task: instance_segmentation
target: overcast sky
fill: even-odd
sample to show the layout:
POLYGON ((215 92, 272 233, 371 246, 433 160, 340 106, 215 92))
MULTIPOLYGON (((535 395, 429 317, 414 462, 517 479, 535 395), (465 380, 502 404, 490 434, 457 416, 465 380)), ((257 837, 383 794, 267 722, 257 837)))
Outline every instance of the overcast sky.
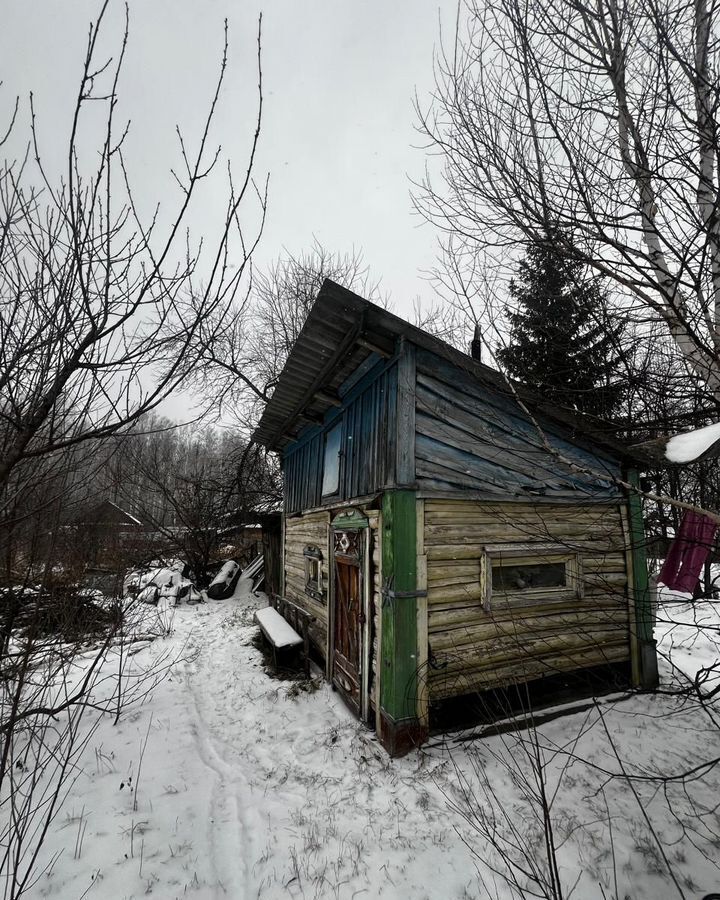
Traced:
MULTIPOLYGON (((173 127, 179 123, 186 134, 195 135, 212 92, 222 47, 223 18, 228 17, 230 32, 230 68, 214 139, 241 172, 251 137, 256 100, 254 46, 259 11, 263 12, 263 63, 265 106, 256 178, 270 172, 269 217, 257 260, 264 265, 287 249, 295 254, 310 246, 314 235, 328 250, 361 250, 374 278, 379 278, 400 311, 407 311, 415 296, 431 300, 432 290, 420 272, 434 263, 436 234, 412 212, 409 178, 421 178, 426 159, 415 130, 414 93, 426 102, 432 83, 433 52, 439 37, 439 16, 451 24, 456 4, 447 0, 362 0, 267 0, 130 0, 130 40, 120 90, 120 114, 132 120, 126 151, 135 188, 150 205, 158 201, 170 207, 178 199, 167 169, 178 160, 173 127)), ((27 124, 27 94, 34 91, 43 152, 50 167, 62 165, 61 150, 67 135, 89 21, 100 3, 63 0, 5 1, 0 39, 3 111, 18 93, 24 102, 18 135, 27 124)), ((223 182, 217 179, 194 212, 195 229, 206 230, 223 202, 223 182)), ((113 0, 105 32, 106 47, 116 52, 122 29, 123 4, 113 0)))

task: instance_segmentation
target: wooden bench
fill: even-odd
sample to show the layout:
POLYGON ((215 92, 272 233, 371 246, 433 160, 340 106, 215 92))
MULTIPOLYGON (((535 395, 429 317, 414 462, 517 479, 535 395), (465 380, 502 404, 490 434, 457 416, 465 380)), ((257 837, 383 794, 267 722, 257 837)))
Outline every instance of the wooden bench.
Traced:
POLYGON ((277 666, 277 651, 287 651, 298 648, 302 645, 303 650, 305 674, 309 677, 310 625, 316 620, 311 615, 292 602, 272 593, 269 597, 271 606, 256 611, 254 617, 268 643, 272 646, 274 661, 277 666))

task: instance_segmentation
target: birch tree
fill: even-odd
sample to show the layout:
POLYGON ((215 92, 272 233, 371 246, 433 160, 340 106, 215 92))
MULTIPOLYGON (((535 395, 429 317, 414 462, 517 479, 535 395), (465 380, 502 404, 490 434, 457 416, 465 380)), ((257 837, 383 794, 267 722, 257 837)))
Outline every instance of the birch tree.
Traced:
POLYGON ((478 255, 507 266, 514 248, 526 242, 542 245, 552 239, 556 249, 610 280, 627 299, 626 315, 662 323, 694 377, 716 404, 720 399, 720 221, 718 214, 720 144, 718 54, 718 6, 711 0, 683 3, 678 0, 502 0, 493 3, 468 0, 459 8, 454 37, 439 53, 436 64, 436 88, 428 108, 419 108, 420 126, 432 151, 443 158, 440 176, 428 175, 415 196, 419 209, 445 232, 453 266, 460 271, 463 259, 477 270, 478 255), (572 245, 556 235, 573 234, 572 245))

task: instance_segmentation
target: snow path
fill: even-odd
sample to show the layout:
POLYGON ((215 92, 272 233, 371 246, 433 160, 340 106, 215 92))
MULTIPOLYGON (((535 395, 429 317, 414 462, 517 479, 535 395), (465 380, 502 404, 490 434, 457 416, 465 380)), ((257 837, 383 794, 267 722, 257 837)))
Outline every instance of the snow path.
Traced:
POLYGON ((215 897, 246 897, 249 890, 247 846, 251 833, 242 815, 243 804, 241 798, 237 772, 232 769, 219 753, 203 719, 201 703, 191 673, 186 672, 186 682, 193 699, 196 721, 190 728, 197 747, 199 758, 215 776, 207 813, 207 841, 211 851, 213 877, 216 883, 215 897), (239 860, 239 866, 227 866, 227 860, 239 860))
MULTIPOLYGON (((126 712, 117 728, 103 719, 88 749, 81 774, 44 847, 45 858, 62 855, 26 896, 30 898, 133 900, 150 895, 167 900, 478 900, 487 896, 480 875, 498 900, 513 896, 503 880, 484 864, 499 861, 479 829, 477 814, 507 813, 519 827, 528 852, 542 855, 542 844, 521 778, 525 766, 522 735, 461 742, 453 735, 401 760, 390 761, 371 732, 357 722, 324 682, 315 693, 294 692, 292 683, 269 678, 251 641, 258 631, 251 618, 261 599, 254 598, 241 578, 234 598, 176 609, 173 637, 155 641, 132 658, 135 665, 149 665, 169 650, 179 656, 168 678, 158 685, 150 701, 126 712), (139 756, 149 728, 147 747, 140 773, 139 756)), ((597 710, 547 722, 539 731, 550 787, 563 783, 552 810, 556 832, 563 841, 558 863, 567 890, 580 877, 575 900, 598 900, 614 896, 613 857, 621 895, 638 900, 663 900, 677 896, 626 781, 603 774, 617 765, 597 710), (608 816, 612 816, 613 854, 609 850, 608 816)), ((601 706, 603 719, 627 767, 672 772, 718 753, 719 730, 706 713, 681 700, 658 694, 601 706)), ((647 809, 690 900, 720 886, 720 869, 714 863, 720 843, 720 818, 710 809, 720 793, 720 772, 714 769, 697 781, 667 785, 665 793, 638 783, 647 809), (708 813, 701 821, 696 812, 707 801, 708 813)), ((720 610, 713 606, 703 612, 681 603, 668 605, 660 625, 662 654, 669 652, 688 671, 716 660, 720 610), (694 621, 708 620, 710 630, 699 634, 694 621)))

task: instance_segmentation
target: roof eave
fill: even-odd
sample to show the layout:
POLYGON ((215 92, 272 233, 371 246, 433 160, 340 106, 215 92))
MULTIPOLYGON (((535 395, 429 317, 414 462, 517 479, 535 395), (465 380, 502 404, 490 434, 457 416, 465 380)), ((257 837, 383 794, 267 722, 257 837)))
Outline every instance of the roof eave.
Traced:
MULTIPOLYGON (((644 465, 647 461, 642 453, 599 431, 599 423, 590 417, 565 408, 550 405, 531 389, 509 382, 504 375, 373 303, 326 279, 289 356, 272 397, 268 403, 253 436, 253 440, 271 450, 279 451, 298 436, 292 432, 312 398, 324 387, 340 360, 356 346, 365 343, 369 355, 375 342, 384 338, 386 346, 379 348, 387 354, 397 338, 404 338, 420 347, 440 356, 488 386, 528 404, 529 408, 571 430, 580 442, 591 443, 627 465, 644 465), (320 361, 312 355, 305 361, 317 367, 314 377, 307 379, 306 387, 299 386, 291 403, 293 367, 303 355, 305 346, 317 341, 312 336, 329 328, 332 314, 340 314, 346 328, 345 339, 320 361)), ((330 408, 329 402, 313 404, 321 412, 330 408)))

